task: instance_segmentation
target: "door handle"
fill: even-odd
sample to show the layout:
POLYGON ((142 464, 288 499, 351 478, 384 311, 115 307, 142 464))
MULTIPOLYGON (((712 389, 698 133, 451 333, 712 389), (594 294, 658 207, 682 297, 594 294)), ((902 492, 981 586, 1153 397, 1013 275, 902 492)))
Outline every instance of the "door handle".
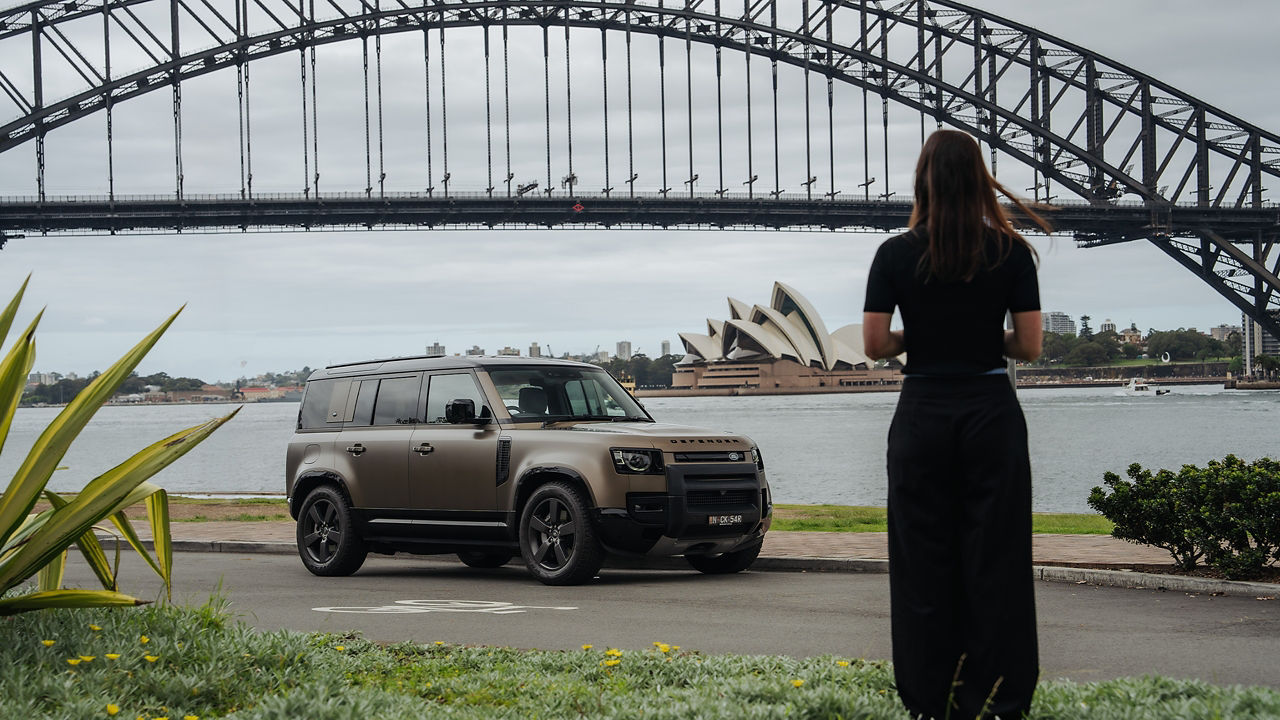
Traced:
POLYGON ((355 443, 355 444, 346 448, 346 451, 350 453, 355 456, 358 456, 366 451, 366 449, 363 445, 359 443, 355 443))
POLYGON ((425 456, 433 452, 434 452, 434 448, 428 443, 423 443, 414 449, 414 453, 415 452, 423 456, 425 456))

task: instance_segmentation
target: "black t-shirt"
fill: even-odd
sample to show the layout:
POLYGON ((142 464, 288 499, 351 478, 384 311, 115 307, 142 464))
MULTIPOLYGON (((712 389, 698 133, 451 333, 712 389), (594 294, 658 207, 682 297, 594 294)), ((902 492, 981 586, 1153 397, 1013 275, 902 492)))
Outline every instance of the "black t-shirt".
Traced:
MULTIPOLYGON (((901 310, 907 358, 906 374, 950 376, 980 374, 1004 366, 1003 343, 1006 311, 1015 313, 1040 309, 1036 268, 1030 249, 1015 242, 1010 253, 996 268, 981 271, 970 281, 943 282, 935 278, 926 282, 924 273, 918 270, 920 257, 928 245, 924 238, 909 232, 884 241, 878 249, 869 272, 864 312, 893 313, 895 306, 901 310)), ((997 257, 994 237, 989 237, 990 257, 997 257)))

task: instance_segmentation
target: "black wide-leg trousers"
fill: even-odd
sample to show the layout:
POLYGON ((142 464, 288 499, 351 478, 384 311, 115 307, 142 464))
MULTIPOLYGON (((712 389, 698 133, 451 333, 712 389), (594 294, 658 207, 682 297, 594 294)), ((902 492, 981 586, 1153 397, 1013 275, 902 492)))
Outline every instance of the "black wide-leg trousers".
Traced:
POLYGON ((1031 551, 1031 482, 1025 419, 1006 375, 959 378, 906 378, 890 430, 888 446, 888 523, 893 657, 897 690, 913 717, 972 720, 986 707, 986 717, 1019 718, 1028 711, 1039 673, 1031 551))

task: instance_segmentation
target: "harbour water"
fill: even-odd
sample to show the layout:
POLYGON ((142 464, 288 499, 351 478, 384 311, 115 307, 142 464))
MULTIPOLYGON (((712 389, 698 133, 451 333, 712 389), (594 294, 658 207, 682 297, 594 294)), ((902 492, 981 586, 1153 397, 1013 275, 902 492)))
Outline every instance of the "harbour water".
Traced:
MULTIPOLYGON (((1280 455, 1280 391, 1230 391, 1207 386, 1175 386, 1170 394, 1157 398, 1118 397, 1115 388, 1065 388, 1021 390, 1019 394, 1028 423, 1033 467, 1035 511, 1087 512, 1086 496, 1107 470, 1122 474, 1130 463, 1174 469, 1186 463, 1200 464, 1233 453, 1245 459, 1280 455)), ((759 443, 777 502, 883 505, 885 501, 884 456, 887 430, 897 398, 896 392, 809 396, 650 398, 643 402, 658 420, 746 434, 759 443)), ((297 403, 247 404, 242 412, 199 447, 158 475, 155 481, 174 493, 278 493, 283 491, 284 449, 296 421, 297 403)), ((49 487, 71 491, 144 446, 181 429, 234 409, 227 405, 162 405, 103 408, 69 451, 49 487)), ((19 409, 0 460, 0 483, 7 483, 40 432, 57 415, 58 408, 19 409)))

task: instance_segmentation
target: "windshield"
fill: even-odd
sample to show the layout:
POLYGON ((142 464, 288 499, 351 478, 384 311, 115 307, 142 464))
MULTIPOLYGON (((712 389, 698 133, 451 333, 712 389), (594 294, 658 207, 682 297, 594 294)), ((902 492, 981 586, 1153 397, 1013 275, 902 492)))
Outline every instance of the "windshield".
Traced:
POLYGON ((533 366, 521 368, 490 369, 489 374, 513 420, 520 422, 538 421, 544 422, 579 419, 652 421, 645 411, 608 373, 601 369, 551 366, 533 366))

